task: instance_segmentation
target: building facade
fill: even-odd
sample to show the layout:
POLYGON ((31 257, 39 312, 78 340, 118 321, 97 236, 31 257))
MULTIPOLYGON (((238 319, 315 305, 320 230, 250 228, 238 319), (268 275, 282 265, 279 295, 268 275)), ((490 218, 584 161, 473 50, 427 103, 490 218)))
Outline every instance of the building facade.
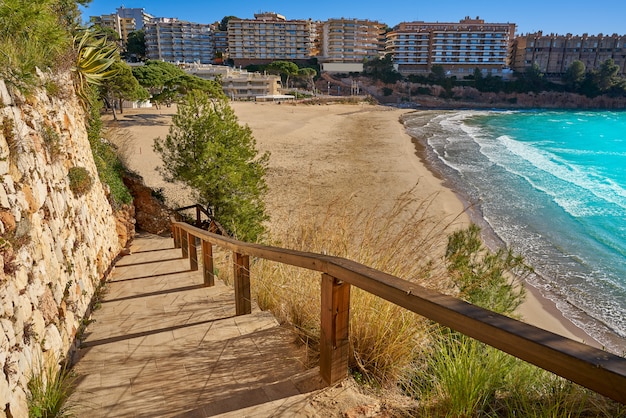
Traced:
POLYGON ((116 13, 119 17, 129 19, 134 19, 135 23, 135 30, 143 29, 145 25, 151 21, 154 17, 153 15, 146 13, 144 8, 126 8, 122 6, 122 7, 116 9, 116 13))
POLYGON ((109 14, 111 15, 91 16, 90 18, 90 22, 95 25, 112 29, 117 33, 120 39, 120 46, 124 47, 128 40, 128 34, 136 30, 136 24, 134 18, 123 18, 116 14, 109 14))
POLYGON ((276 60, 299 61, 303 62, 311 58, 315 53, 315 42, 316 32, 315 23, 310 20, 288 20, 282 15, 270 12, 255 14, 255 20, 231 19, 228 23, 228 55, 236 66, 246 66, 250 64, 266 64, 276 60))
POLYGON ((323 23, 321 36, 322 44, 322 49, 320 57, 320 61, 327 62, 343 62, 348 63, 357 62, 362 63, 364 59, 371 59, 379 57, 384 50, 384 44, 381 40, 381 37, 384 25, 375 21, 342 18, 340 19, 331 19, 323 23))
POLYGON ((626 35, 605 35, 601 34, 595 35, 584 34, 579 36, 570 34, 562 35, 544 35, 540 32, 520 36, 516 38, 513 47, 513 69, 520 72, 536 64, 543 73, 549 76, 561 76, 574 61, 580 61, 584 63, 587 70, 598 69, 603 62, 609 59, 613 59, 616 65, 620 66, 620 73, 626 76, 626 35))
POLYGON ((128 34, 131 32, 142 29, 142 27, 155 17, 145 12, 144 8, 129 8, 119 7, 115 14, 96 16, 90 16, 90 22, 99 26, 113 29, 117 33, 120 38, 120 42, 122 47, 126 46, 128 39, 128 34))
POLYGON ((393 60, 399 72, 406 75, 411 74, 430 73, 432 65, 441 65, 448 75, 460 77, 472 74, 477 67, 486 74, 499 75, 507 74, 510 63, 510 52, 514 37, 516 25, 511 23, 485 23, 481 18, 472 19, 467 17, 458 23, 403 22, 386 36, 386 51, 392 54, 393 60))
POLYGON ((208 64, 212 63, 215 55, 211 25, 194 23, 183 21, 173 18, 159 18, 153 20, 145 26, 146 59, 159 60, 174 63, 195 63, 208 64))
POLYGON ((274 75, 250 72, 226 66, 208 65, 202 65, 195 64, 183 66, 184 70, 189 74, 203 78, 212 80, 220 78, 224 92, 232 100, 254 100, 258 97, 269 96, 275 96, 280 94, 281 81, 279 76, 274 75))
POLYGON ((338 71, 342 68, 353 68, 353 64, 359 64, 362 68, 363 61, 380 57, 384 50, 384 44, 381 39, 382 32, 385 25, 375 21, 343 18, 339 19, 331 19, 321 24, 320 36, 321 40, 321 50, 318 58, 324 71, 338 71))

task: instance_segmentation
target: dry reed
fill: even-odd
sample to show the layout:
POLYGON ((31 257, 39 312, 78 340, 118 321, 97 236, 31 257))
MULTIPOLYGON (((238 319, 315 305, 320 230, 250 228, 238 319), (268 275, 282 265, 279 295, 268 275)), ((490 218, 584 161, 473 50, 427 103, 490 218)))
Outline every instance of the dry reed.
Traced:
MULTIPOLYGON (((434 197, 418 202, 410 191, 401 195, 390 209, 373 206, 367 209, 355 208, 348 198, 337 198, 322 212, 308 213, 303 209, 288 226, 282 225, 284 234, 272 244, 288 248, 347 258, 379 270, 440 291, 453 292, 453 288, 445 273, 444 255, 448 230, 454 220, 442 220, 427 215, 434 197)), ((395 382, 416 357, 429 331, 425 319, 404 309, 359 289, 353 288, 351 300, 350 341, 352 354, 351 367, 369 381, 381 384, 395 382)), ((292 324, 313 348, 320 335, 320 274, 315 272, 261 260, 253 264, 253 293, 261 308, 271 310, 279 321, 292 324)))

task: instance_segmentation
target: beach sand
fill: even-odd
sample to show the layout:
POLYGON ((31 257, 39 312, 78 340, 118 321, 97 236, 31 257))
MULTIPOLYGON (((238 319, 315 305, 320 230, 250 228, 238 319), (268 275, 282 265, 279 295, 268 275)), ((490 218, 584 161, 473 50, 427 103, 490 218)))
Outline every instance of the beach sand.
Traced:
MULTIPOLYGON (((439 179, 419 157, 414 144, 399 120, 407 110, 364 104, 358 105, 331 104, 327 105, 303 105, 244 102, 233 102, 232 106, 241 122, 251 128, 259 150, 271 152, 267 181, 269 189, 266 199, 268 212, 272 218, 272 229, 280 231, 281 217, 300 216, 303 211, 329 207, 339 196, 347 196, 356 207, 376 207, 383 211, 391 207, 399 195, 409 192, 416 200, 432 199, 429 215, 439 217, 453 228, 459 228, 470 223, 469 215, 465 214, 463 201, 439 179)), ((165 182, 155 169, 160 163, 160 158, 152 151, 153 138, 167 136, 171 116, 177 110, 173 108, 127 110, 113 123, 108 115, 103 118, 111 125, 127 129, 133 140, 124 145, 127 165, 142 176, 148 186, 161 189, 171 205, 184 205, 193 203, 188 190, 165 182)), ((575 340, 598 346, 594 340, 560 314, 554 303, 544 298, 535 290, 528 286, 527 299, 520 310, 524 321, 575 340)), ((426 111, 425 116, 436 117, 437 111, 426 111)))

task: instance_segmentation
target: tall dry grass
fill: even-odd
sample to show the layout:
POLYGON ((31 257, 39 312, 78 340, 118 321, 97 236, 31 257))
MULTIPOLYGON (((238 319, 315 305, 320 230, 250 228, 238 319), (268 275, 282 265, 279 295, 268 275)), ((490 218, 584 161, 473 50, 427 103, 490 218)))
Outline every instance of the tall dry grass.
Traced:
MULTIPOLYGON (((406 395, 420 400, 420 407, 409 413, 417 416, 543 416, 603 417, 624 416, 626 412, 620 405, 491 347, 431 322, 400 307, 353 287, 350 305, 350 364, 355 377, 376 387, 401 388, 406 395)), ((353 206, 350 199, 336 199, 323 211, 314 212, 301 208, 298 216, 280 217, 291 221, 282 227, 280 239, 274 239, 273 245, 347 258, 427 287, 460 297, 482 306, 508 313, 523 299, 523 290, 511 282, 512 274, 524 272, 523 260, 506 250, 491 252, 480 242, 478 230, 475 226, 452 233, 455 219, 442 220, 428 216, 433 199, 417 202, 410 192, 400 196, 393 207, 387 209, 377 206, 364 209, 353 206)), ((320 273, 257 259, 251 266, 253 296, 261 308, 271 310, 279 321, 292 324, 314 352, 320 333, 320 273)))
MULTIPOLYGON (((292 216, 290 224, 281 228, 285 232, 271 244, 287 248, 348 258, 381 271, 448 293, 455 291, 446 275, 443 260, 445 252, 447 232, 453 219, 443 220, 428 215, 433 198, 417 202, 410 191, 401 195, 390 209, 375 206, 365 209, 355 207, 349 198, 336 198, 325 210, 313 213, 302 210, 299 216, 292 216)), ((350 338, 351 352, 351 367, 367 380, 379 384, 395 382, 418 354, 427 337, 429 327, 425 319, 357 288, 353 288, 351 298, 350 338)), ((320 334, 320 273, 261 260, 253 264, 253 293, 261 309, 271 310, 279 321, 293 324, 304 340, 314 347, 320 334)))

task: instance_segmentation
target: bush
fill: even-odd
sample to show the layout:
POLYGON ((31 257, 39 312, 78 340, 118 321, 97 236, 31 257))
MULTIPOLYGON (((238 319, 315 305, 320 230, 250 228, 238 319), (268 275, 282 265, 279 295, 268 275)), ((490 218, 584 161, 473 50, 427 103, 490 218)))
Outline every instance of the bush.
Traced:
POLYGON ((91 176, 87 170, 83 167, 71 167, 68 172, 69 186, 71 191, 77 196, 81 196, 89 192, 93 184, 93 180, 91 176))
POLYGON ((101 182, 109 187, 111 193, 110 198, 111 203, 114 208, 120 207, 123 204, 131 204, 133 197, 125 185, 122 178, 126 170, 117 153, 112 144, 102 138, 103 133, 100 112, 102 104, 97 98, 97 94, 93 88, 91 88, 89 98, 90 104, 87 131, 92 152, 98 173, 101 182))
POLYGON ((5 0, 0 3, 0 57, 0 77, 19 88, 23 90, 28 90, 36 84, 35 68, 46 69, 62 64, 62 58, 71 52, 72 45, 72 37, 67 26, 70 22, 64 19, 71 15, 72 10, 77 11, 76 4, 60 0, 25 1, 21 0, 5 0), (66 7, 62 7, 61 3, 65 3, 66 7))

